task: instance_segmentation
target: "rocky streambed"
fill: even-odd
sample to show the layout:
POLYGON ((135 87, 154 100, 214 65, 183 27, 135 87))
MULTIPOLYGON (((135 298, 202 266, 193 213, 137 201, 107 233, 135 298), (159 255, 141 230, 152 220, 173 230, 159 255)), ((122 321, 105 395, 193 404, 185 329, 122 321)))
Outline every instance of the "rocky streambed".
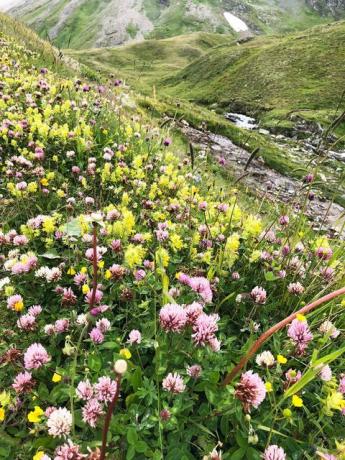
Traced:
MULTIPOLYGON (((235 145, 229 138, 206 131, 193 128, 186 123, 181 123, 180 128, 183 133, 193 145, 197 146, 203 152, 209 152, 216 157, 220 156, 226 159, 227 167, 231 169, 231 174, 255 193, 266 197, 273 202, 277 200, 291 205, 297 208, 304 200, 305 192, 300 181, 284 175, 268 167, 260 157, 255 157, 247 164, 252 154, 244 149, 235 145)), ((315 230, 326 230, 336 233, 341 233, 341 237, 345 237, 344 224, 345 220, 345 209, 341 206, 326 199, 316 196, 312 201, 308 200, 306 214, 315 230)))

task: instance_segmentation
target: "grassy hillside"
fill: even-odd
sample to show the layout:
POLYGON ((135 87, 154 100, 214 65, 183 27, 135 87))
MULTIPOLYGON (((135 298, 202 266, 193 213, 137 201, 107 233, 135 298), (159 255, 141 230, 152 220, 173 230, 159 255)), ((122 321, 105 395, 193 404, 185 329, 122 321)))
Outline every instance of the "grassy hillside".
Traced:
POLYGON ((310 0, 261 0, 254 2, 246 0, 150 0, 100 0, 23 0, 19 5, 11 10, 11 14, 29 24, 45 38, 49 37, 57 47, 83 48, 112 46, 146 38, 160 39, 198 31, 223 33, 232 35, 233 31, 224 17, 224 12, 231 12, 245 21, 253 33, 267 34, 305 29, 313 25, 331 21, 345 12, 343 5, 336 11, 329 7, 327 0, 321 0, 315 4, 310 0))
POLYGON ((215 104, 220 108, 253 113, 260 116, 266 125, 271 126, 278 122, 284 124, 287 116, 291 112, 298 112, 304 117, 327 123, 341 100, 345 85, 345 50, 342 45, 345 39, 345 20, 330 25, 314 27, 307 31, 284 36, 258 37, 246 43, 239 45, 230 39, 207 35, 186 36, 162 41, 149 41, 142 44, 103 50, 88 50, 69 53, 97 69, 116 73, 147 94, 151 94, 153 85, 161 96, 167 95, 207 105, 215 104), (207 46, 200 45, 207 36, 207 46), (206 49, 210 44, 218 44, 212 48, 206 49))
POLYGON ((181 95, 188 99, 208 104, 217 103, 222 106, 244 111, 270 111, 288 113, 289 111, 304 110, 321 111, 327 113, 335 109, 340 101, 345 87, 345 50, 342 45, 345 39, 345 22, 342 21, 331 25, 313 28, 308 31, 283 37, 259 38, 240 46, 226 45, 213 50, 201 59, 196 60, 175 75, 160 84, 164 91, 172 95, 181 95))
POLYGON ((136 89, 146 93, 151 93, 155 84, 159 85, 161 81, 181 70, 195 60, 202 59, 211 48, 228 44, 233 40, 229 37, 224 35, 199 32, 161 40, 148 40, 131 45, 127 45, 115 48, 103 48, 84 50, 66 50, 67 54, 74 57, 81 62, 105 73, 114 73, 126 79, 130 84, 134 84, 136 89))

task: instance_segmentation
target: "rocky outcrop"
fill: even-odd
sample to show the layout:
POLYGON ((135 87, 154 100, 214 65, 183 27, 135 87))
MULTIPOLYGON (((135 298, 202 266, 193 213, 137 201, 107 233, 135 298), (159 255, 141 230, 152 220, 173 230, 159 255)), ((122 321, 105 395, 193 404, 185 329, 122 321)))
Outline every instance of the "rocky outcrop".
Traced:
POLYGON ((345 15, 345 0, 306 0, 307 4, 312 8, 318 12, 318 13, 323 15, 327 15, 331 14, 335 17, 339 17, 345 15))

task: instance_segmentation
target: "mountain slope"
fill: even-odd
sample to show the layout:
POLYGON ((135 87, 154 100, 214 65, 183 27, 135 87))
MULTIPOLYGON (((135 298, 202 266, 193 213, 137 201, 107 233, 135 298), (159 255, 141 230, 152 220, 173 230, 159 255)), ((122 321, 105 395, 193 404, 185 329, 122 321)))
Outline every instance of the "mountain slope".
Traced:
POLYGON ((221 36, 216 40, 217 35, 204 35, 212 38, 213 47, 200 50, 200 41, 203 35, 191 35, 157 42, 149 41, 139 44, 109 49, 89 50, 69 53, 84 63, 92 66, 96 69, 114 73, 145 93, 150 95, 154 85, 158 95, 167 95, 200 103, 208 106, 215 104, 226 110, 252 113, 263 117, 269 125, 273 118, 278 119, 283 118, 292 111, 302 111, 304 116, 322 121, 327 119, 334 111, 341 100, 345 85, 345 50, 342 44, 345 40, 345 21, 340 21, 329 25, 315 27, 307 31, 284 36, 258 37, 239 46, 231 38, 225 39, 221 36), (199 50, 195 49, 199 40, 199 50), (194 52, 188 52, 194 47, 194 52))
MULTIPOLYGON (((58 46, 62 48, 70 47, 77 48, 112 46, 145 38, 165 38, 197 31, 219 32, 232 34, 232 30, 224 17, 224 12, 231 12, 246 22, 251 30, 256 33, 267 33, 298 30, 342 16, 345 12, 345 0, 261 0, 254 2, 247 0, 173 0, 98 0, 17 0, 15 6, 10 10, 11 14, 33 27, 44 37, 48 36, 58 46)), ((4 7, 13 5, 12 0, 5 0, 4 7)))

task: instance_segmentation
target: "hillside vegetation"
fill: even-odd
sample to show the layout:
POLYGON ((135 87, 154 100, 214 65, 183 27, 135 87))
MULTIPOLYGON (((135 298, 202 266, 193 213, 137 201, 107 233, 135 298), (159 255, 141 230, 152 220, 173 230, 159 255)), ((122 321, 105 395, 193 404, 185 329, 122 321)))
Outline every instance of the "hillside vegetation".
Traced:
POLYGON ((153 85, 161 96, 167 95, 207 105, 216 104, 224 109, 259 115, 269 125, 276 120, 284 119, 291 112, 300 112, 305 117, 319 120, 321 122, 328 121, 342 100, 342 96, 345 89, 345 50, 342 44, 345 39, 345 22, 341 21, 330 25, 316 27, 307 31, 285 36, 260 37, 238 46, 234 41, 214 36, 207 43, 216 45, 208 50, 201 42, 210 35, 183 36, 169 40, 155 41, 148 41, 141 44, 103 50, 88 50, 68 53, 95 68, 112 72, 126 79, 129 83, 147 94, 152 94, 153 85))
POLYGON ((83 48, 111 46, 147 38, 160 39, 198 31, 223 33, 232 35, 233 31, 222 14, 226 11, 231 12, 245 21, 253 33, 266 34, 304 29, 313 25, 331 21, 345 14, 344 0, 337 0, 336 5, 333 0, 261 0, 254 2, 247 0, 126 0, 116 0, 23 0, 9 12, 30 25, 45 38, 49 37, 57 47, 83 48))
MULTIPOLYGON (((292 202, 268 204, 265 194, 245 209, 241 206, 238 190, 213 175, 214 170, 227 172, 221 150, 216 157, 205 151, 183 150, 173 129, 160 117, 160 126, 135 104, 137 100, 162 113, 157 100, 136 96, 117 80, 91 81, 56 56, 57 52, 20 25, 0 15, 0 314, 0 458, 4 460, 281 460, 345 460, 344 418, 345 408, 344 344, 345 242, 333 232, 318 227, 317 233, 306 218, 320 171, 312 167, 299 184, 292 202)), ((190 106, 191 117, 204 118, 203 110, 190 106)))

